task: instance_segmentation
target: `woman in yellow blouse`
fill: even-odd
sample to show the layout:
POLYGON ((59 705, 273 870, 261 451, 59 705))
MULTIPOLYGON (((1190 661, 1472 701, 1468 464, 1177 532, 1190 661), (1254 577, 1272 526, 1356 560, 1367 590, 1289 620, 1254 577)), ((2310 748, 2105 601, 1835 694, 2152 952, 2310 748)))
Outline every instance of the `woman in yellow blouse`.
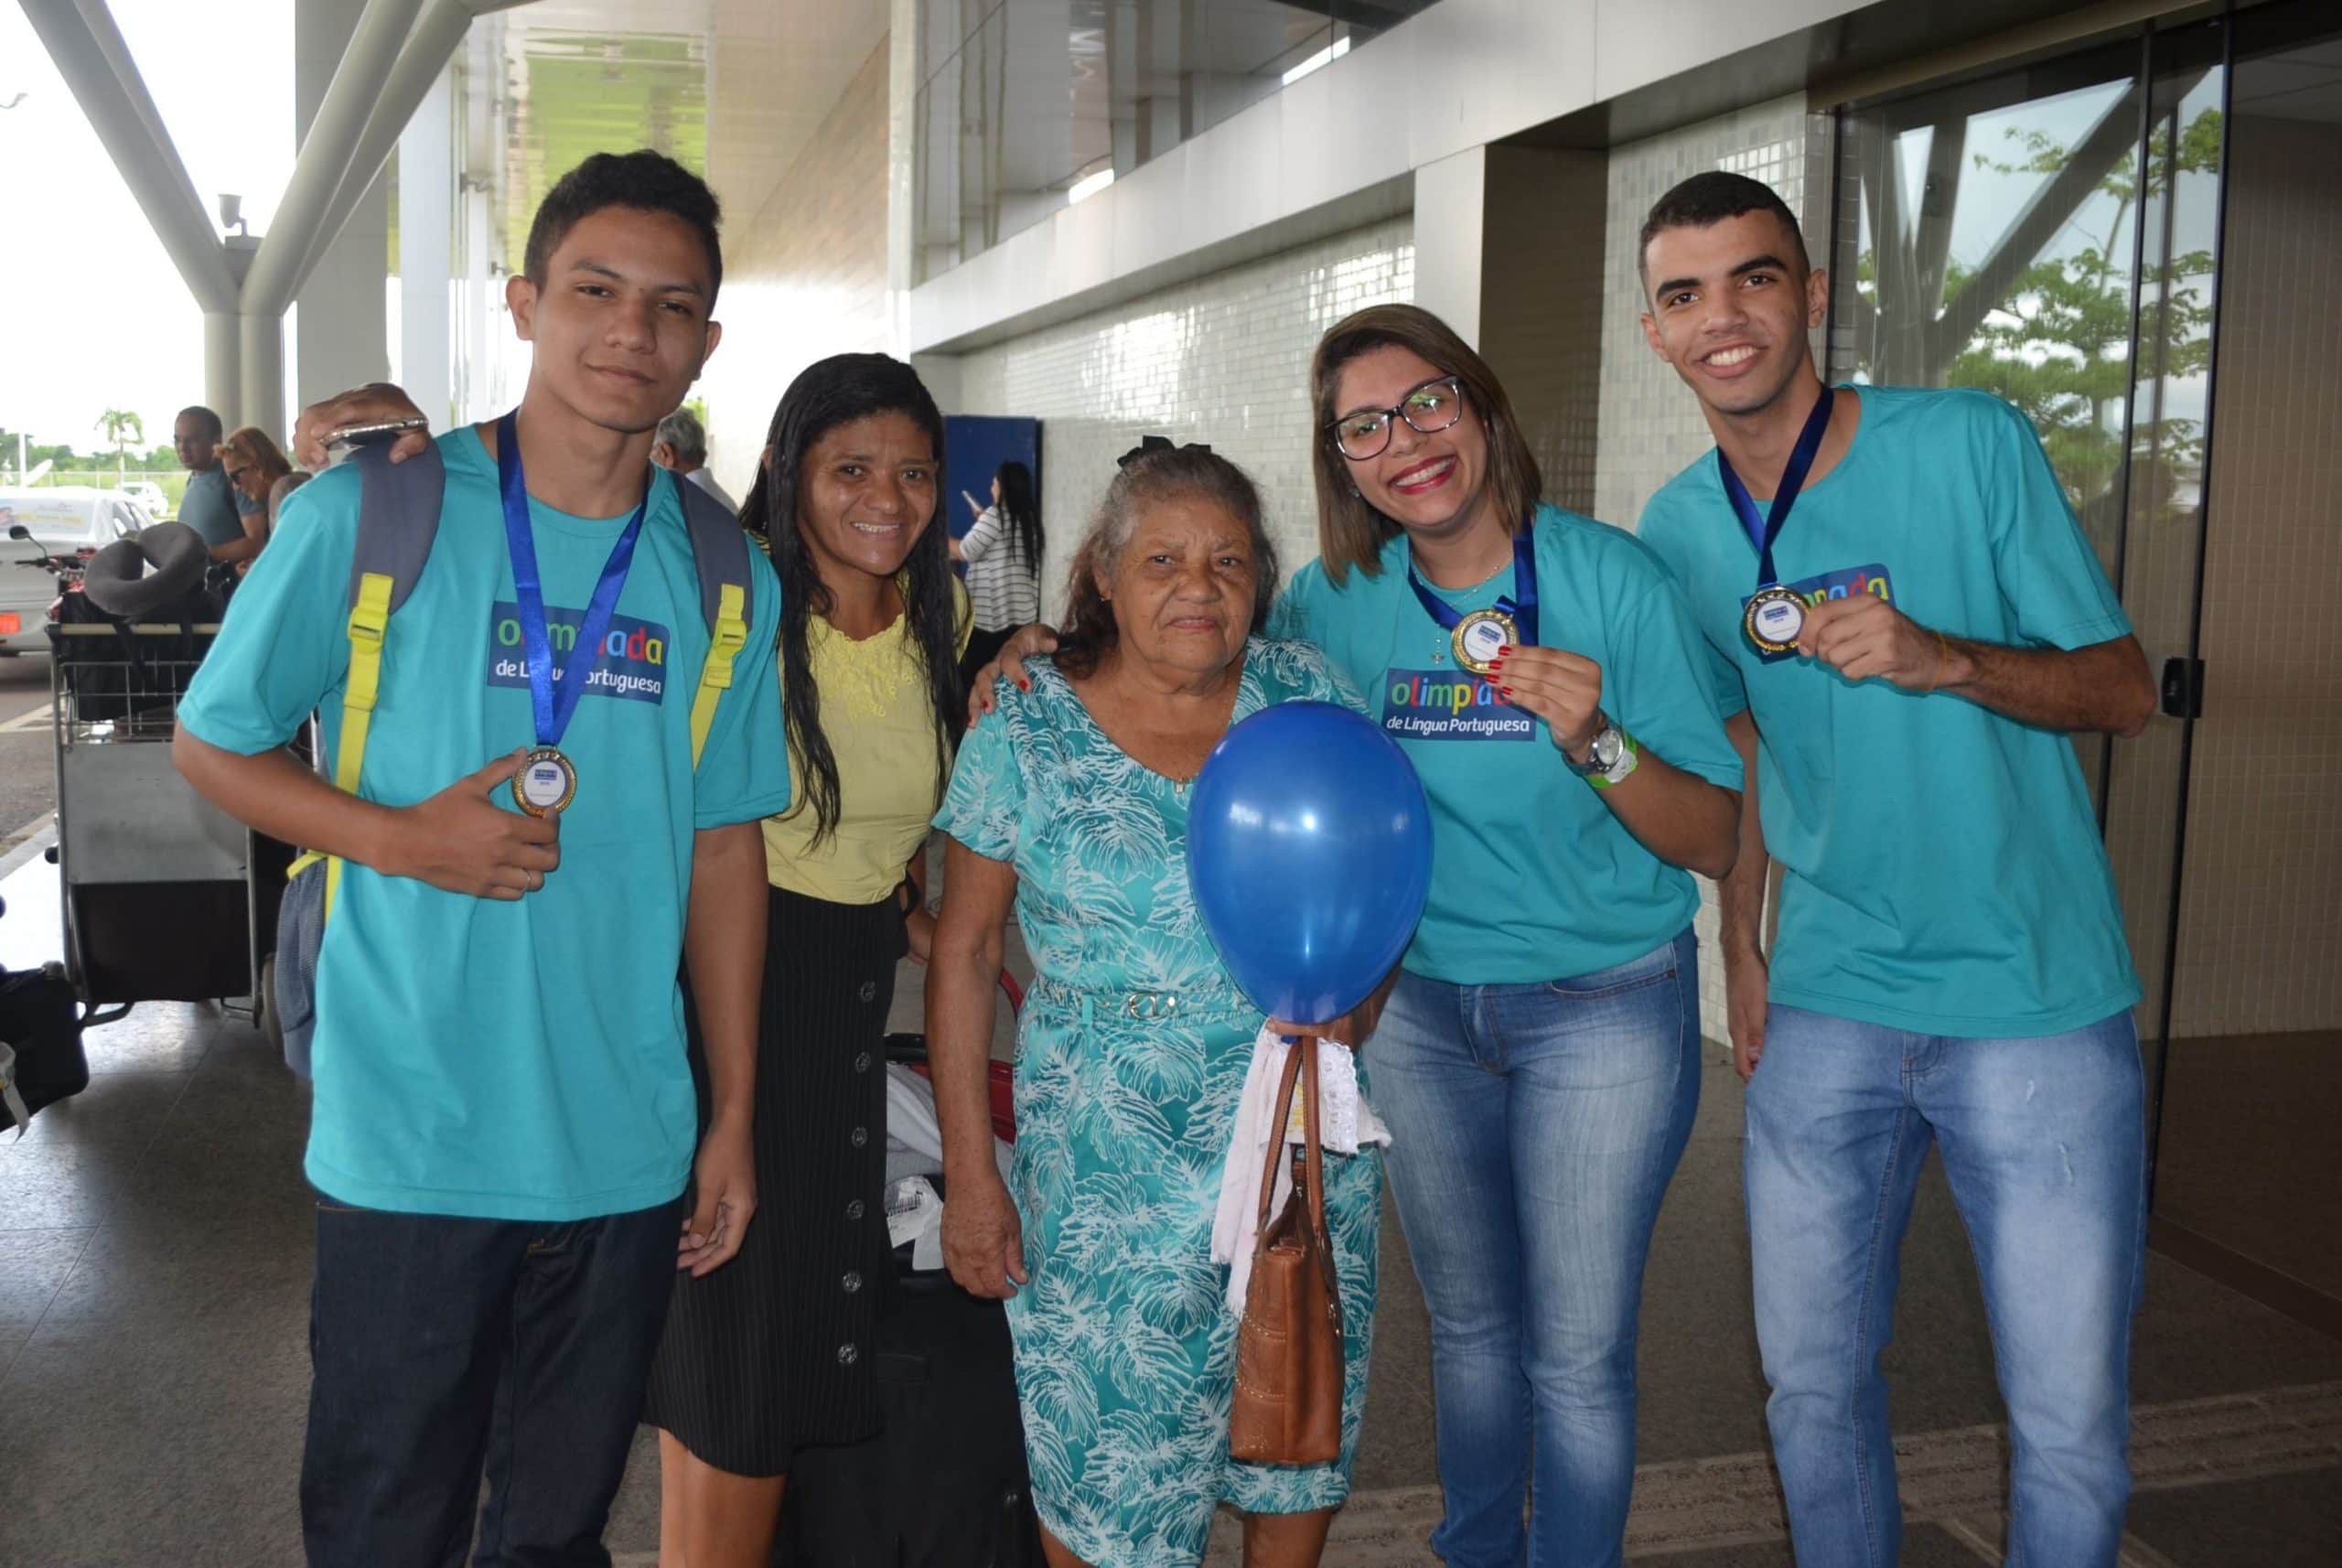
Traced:
POLYGON ((753 1127, 760 1208, 734 1262, 698 1279, 681 1273, 646 1401, 646 1420, 661 1429, 662 1561, 704 1568, 762 1568, 769 1552, 787 1477, 799 1450, 865 1439, 879 1426, 871 1312, 888 1254, 882 1195, 885 1143, 883 1036, 897 961, 907 950, 923 961, 932 927, 914 879, 963 712, 956 662, 972 624, 936 518, 944 425, 934 403, 908 366, 880 354, 854 354, 819 361, 792 382, 775 413, 758 478, 741 512, 742 524, 768 549, 783 586, 780 661, 791 758, 791 810, 764 823, 771 897, 753 1127))

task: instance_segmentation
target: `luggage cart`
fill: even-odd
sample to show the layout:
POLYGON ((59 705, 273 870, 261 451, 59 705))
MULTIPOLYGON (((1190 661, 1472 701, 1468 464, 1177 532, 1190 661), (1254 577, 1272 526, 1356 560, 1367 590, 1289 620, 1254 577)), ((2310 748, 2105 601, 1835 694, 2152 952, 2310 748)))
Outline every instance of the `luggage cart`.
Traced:
POLYGON ((69 618, 50 625, 58 838, 65 967, 90 1025, 113 1022, 141 1001, 220 1001, 230 1014, 260 1023, 267 990, 261 972, 274 940, 274 910, 290 855, 201 799, 176 770, 171 755, 178 703, 218 629, 217 624, 132 624, 69 618))

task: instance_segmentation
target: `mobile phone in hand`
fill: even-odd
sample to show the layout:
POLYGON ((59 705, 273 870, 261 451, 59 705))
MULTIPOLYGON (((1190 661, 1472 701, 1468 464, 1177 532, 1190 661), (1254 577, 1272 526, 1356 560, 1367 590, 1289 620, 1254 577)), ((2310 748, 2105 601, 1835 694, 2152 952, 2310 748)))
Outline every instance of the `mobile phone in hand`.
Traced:
POLYGON ((427 430, 428 421, 420 415, 403 419, 341 427, 330 432, 326 439, 328 467, 338 464, 360 447, 389 443, 410 432, 427 430))

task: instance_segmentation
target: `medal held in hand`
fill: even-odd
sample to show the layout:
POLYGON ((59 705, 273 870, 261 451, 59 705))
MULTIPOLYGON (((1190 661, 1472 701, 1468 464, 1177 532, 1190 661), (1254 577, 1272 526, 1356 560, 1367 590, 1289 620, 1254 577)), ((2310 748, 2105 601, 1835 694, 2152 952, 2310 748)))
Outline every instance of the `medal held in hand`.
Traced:
POLYGON ((1716 455, 1722 486, 1759 555, 1757 588, 1744 603, 1744 631, 1750 643, 1768 660, 1793 652, 1806 620, 1806 607, 1802 596, 1779 584, 1773 555, 1775 545, 1810 472, 1829 424, 1835 396, 1826 384, 1802 428, 1767 512, 1760 517, 1755 501, 1720 446, 1716 455))
POLYGON ((1434 621, 1450 632, 1452 650, 1458 667, 1483 678, 1492 673, 1496 656, 1507 646, 1535 646, 1538 633, 1538 596, 1531 517, 1524 520, 1513 536, 1514 582, 1512 593, 1499 599, 1494 607, 1462 613, 1438 597, 1423 584, 1410 563, 1407 574, 1411 588, 1434 621))
POLYGON ((528 753, 514 781, 515 801, 525 813, 540 817, 555 815, 566 809, 574 799, 578 780, 575 765, 557 747, 541 746, 528 753))
POLYGON ((1514 618, 1497 608, 1486 608, 1466 614, 1454 628, 1450 639, 1457 665, 1474 673, 1484 676, 1492 672, 1496 657, 1503 649, 1520 639, 1514 618))
POLYGON ((1805 621, 1805 605, 1802 597, 1791 590, 1776 585, 1761 588, 1746 602, 1743 628, 1752 644, 1766 654, 1783 654, 1794 650, 1805 621))
POLYGON ((516 415, 509 412, 498 424, 498 458, 500 495, 514 580, 536 739, 513 782, 514 803, 523 811, 538 818, 559 815, 574 802, 579 783, 577 767, 558 745, 575 713, 607 632, 647 512, 649 486, 606 561, 557 682, 518 440, 516 415))

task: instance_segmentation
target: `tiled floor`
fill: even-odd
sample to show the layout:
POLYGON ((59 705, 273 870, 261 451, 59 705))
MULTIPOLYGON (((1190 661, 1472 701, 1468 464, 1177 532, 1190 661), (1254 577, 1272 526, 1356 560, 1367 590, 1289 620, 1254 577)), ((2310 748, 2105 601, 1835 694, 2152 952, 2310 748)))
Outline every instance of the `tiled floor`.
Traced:
MULTIPOLYGON (((252 1031, 208 1009, 152 1004, 88 1036, 96 1079, 85 1095, 43 1112, 23 1140, 0 1137, 0 1563, 16 1568, 118 1568, 154 1563, 269 1568, 300 1562, 294 1490, 305 1402, 309 1199, 299 1175, 305 1097, 252 1031)), ((2133 1568, 2333 1568, 2342 1558, 2342 1347, 2174 1264, 2154 1259, 2136 1338, 2139 1494, 2131 1514, 2133 1568)), ((1642 1475, 1632 1539, 1638 1559, 1700 1568, 1789 1563, 1767 1468, 1739 1213, 1737 1081, 1712 1068, 1692 1145, 1664 1211, 1648 1279, 1643 1336, 1642 1475)), ((1888 1353, 1911 1524, 1906 1568, 1994 1561, 2002 1449, 1982 1310, 1961 1230, 1939 1179, 1928 1177, 1907 1251, 1897 1341, 1888 1353)), ((1395 1226, 1387 1229, 1375 1374, 1354 1499, 1327 1562, 1353 1568, 1432 1564, 1423 1539, 1436 1513, 1425 1319, 1395 1226)), ((608 1534, 623 1563, 649 1564, 656 1539, 656 1476, 642 1444, 608 1534)), ((41 943, 38 865, 8 881, 0 961, 22 964, 41 943)), ((918 974, 906 970, 897 1026, 918 1026, 918 974)))

